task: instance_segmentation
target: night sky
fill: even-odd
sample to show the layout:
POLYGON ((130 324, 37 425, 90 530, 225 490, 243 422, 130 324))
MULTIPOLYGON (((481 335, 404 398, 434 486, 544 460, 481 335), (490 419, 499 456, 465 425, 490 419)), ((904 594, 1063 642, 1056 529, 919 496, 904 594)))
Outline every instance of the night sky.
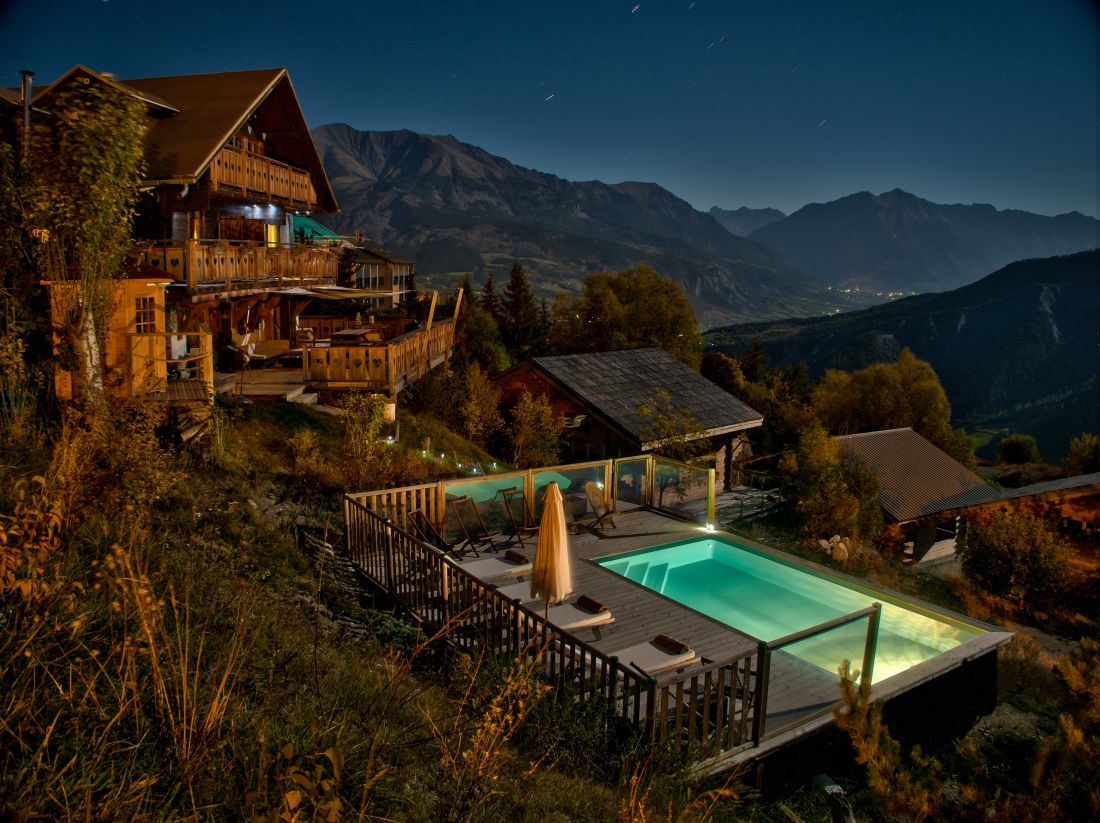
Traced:
POLYGON ((449 134, 528 167, 574 179, 655 181, 699 208, 776 207, 786 212, 862 190, 879 192, 898 187, 937 202, 980 202, 1052 215, 1073 210, 1097 216, 1097 10, 1089 0, 878 0, 874 2, 687 0, 668 2, 485 0, 474 2, 228 2, 136 0, 0 0, 0 83, 17 86, 20 68, 36 70, 38 82, 48 82, 77 62, 124 78, 287 66, 311 126, 342 120, 357 128, 449 134))

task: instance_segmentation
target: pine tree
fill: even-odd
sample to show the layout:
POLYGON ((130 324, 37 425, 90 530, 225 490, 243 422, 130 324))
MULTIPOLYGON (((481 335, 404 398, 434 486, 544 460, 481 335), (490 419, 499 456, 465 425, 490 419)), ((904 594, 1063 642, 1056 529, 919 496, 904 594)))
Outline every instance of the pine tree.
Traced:
POLYGON ((512 267, 505 290, 501 308, 501 328, 505 343, 513 354, 520 355, 534 345, 538 327, 538 308, 524 268, 517 260, 512 267))
POLYGON ((501 309, 500 302, 495 293, 495 288, 493 272, 489 269, 483 289, 480 304, 481 308, 485 310, 496 323, 500 326, 501 309))

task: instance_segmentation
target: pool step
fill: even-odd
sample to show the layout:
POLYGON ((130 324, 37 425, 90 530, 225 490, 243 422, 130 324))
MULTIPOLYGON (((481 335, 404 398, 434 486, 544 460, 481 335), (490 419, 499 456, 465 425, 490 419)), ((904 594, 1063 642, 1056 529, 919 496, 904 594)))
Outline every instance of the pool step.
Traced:
POLYGON ((669 567, 669 563, 661 563, 651 567, 645 575, 643 585, 655 591, 662 592, 669 567))

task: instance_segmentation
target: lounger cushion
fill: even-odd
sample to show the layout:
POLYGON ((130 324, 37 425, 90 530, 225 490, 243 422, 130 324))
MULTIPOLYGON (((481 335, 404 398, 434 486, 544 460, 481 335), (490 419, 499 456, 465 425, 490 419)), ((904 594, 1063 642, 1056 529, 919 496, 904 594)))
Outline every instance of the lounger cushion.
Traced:
POLYGON ((578 608, 572 604, 563 604, 549 609, 549 622, 561 629, 569 630, 601 626, 614 622, 614 617, 610 611, 605 611, 597 613, 592 613, 578 608))
POLYGON ((538 598, 532 598, 530 592, 530 584, 529 580, 496 587, 498 592, 509 600, 518 600, 523 604, 538 602, 538 598))
POLYGON ((634 666, 650 674, 656 673, 671 668, 678 668, 696 659, 697 655, 693 650, 689 649, 678 654, 670 654, 656 646, 650 640, 613 653, 625 666, 634 666))
POLYGON ((533 564, 529 562, 521 563, 515 563, 507 560, 494 557, 489 557, 463 564, 459 567, 480 579, 487 580, 507 576, 514 576, 531 571, 533 564))

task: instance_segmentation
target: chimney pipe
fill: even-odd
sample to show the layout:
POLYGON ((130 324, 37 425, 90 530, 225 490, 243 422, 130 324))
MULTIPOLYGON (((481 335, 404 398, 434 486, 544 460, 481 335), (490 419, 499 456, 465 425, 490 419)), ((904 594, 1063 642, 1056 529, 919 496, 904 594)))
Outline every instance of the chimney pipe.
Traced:
POLYGON ((20 148, 20 160, 25 163, 29 158, 31 131, 31 110, 33 90, 33 82, 34 72, 29 70, 22 70, 21 92, 23 108, 22 138, 20 148))

